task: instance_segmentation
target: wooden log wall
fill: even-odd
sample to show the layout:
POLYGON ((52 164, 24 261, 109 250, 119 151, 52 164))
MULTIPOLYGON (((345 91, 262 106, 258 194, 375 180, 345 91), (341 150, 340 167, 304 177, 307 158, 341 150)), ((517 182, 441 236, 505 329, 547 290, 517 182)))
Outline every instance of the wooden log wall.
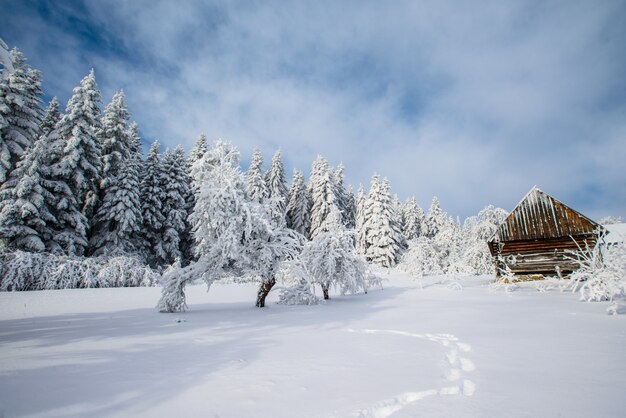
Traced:
POLYGON ((569 250, 576 251, 580 248, 585 249, 586 244, 592 249, 595 245, 597 240, 597 236, 593 234, 581 235, 573 237, 563 237, 550 239, 536 240, 501 242, 488 242, 492 256, 498 255, 541 253, 557 250, 569 250))

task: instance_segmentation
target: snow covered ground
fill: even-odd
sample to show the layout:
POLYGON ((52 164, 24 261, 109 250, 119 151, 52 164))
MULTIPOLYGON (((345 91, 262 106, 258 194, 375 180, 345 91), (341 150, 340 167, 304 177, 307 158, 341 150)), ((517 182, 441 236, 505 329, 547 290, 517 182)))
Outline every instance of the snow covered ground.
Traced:
POLYGON ((273 291, 267 309, 254 308, 256 287, 251 285, 215 285, 207 295, 203 286, 188 287, 188 312, 181 314, 160 314, 154 308, 161 290, 157 288, 83 289, 0 294, 0 416, 93 417, 187 417, 416 417, 623 417, 626 412, 626 316, 607 316, 606 304, 579 302, 576 294, 522 289, 512 293, 489 290, 486 277, 463 280, 463 290, 453 290, 431 278, 419 283, 398 272, 389 273, 385 289, 350 297, 334 297, 328 304, 319 306, 282 306, 274 304, 278 293, 273 291))

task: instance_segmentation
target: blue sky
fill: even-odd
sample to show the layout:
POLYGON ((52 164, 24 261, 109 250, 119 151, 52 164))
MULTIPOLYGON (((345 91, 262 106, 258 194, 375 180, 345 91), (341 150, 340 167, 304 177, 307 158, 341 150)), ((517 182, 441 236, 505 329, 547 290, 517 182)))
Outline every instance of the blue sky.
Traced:
POLYGON ((332 164, 345 163, 347 183, 368 185, 374 171, 389 178, 393 189, 402 199, 414 195, 426 210, 435 194, 449 214, 465 218, 490 203, 510 210, 534 184, 592 218, 626 214, 626 7, 625 1, 485 1, 481 2, 415 1, 223 1, 66 1, 0 0, 0 37, 25 53, 31 65, 43 72, 45 93, 66 102, 72 89, 93 66, 106 104, 117 89, 124 88, 129 108, 144 137, 172 147, 181 142, 188 150, 202 131, 211 139, 226 138, 241 148, 244 170, 254 148, 262 149, 267 164, 279 146, 289 171, 295 166, 307 173, 317 153, 326 156, 332 164))

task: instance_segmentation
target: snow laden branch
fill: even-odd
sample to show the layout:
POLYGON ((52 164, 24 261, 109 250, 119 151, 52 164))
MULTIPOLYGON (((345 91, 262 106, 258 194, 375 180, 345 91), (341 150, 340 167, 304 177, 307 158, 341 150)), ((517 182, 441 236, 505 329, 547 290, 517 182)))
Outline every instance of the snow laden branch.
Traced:
POLYGON ((184 289, 187 283, 196 279, 202 279, 209 288, 214 281, 226 276, 235 277, 236 281, 259 280, 260 285, 255 306, 263 307, 267 295, 276 282, 276 274, 281 262, 296 257, 302 248, 304 237, 286 227, 270 215, 271 211, 257 200, 251 198, 245 178, 239 167, 239 151, 228 142, 219 141, 192 166, 193 188, 195 195, 194 211, 189 217, 195 241, 198 261, 183 269, 176 269, 163 276, 163 292, 157 308, 163 312, 174 312, 186 309, 184 289))
POLYGON ((592 248, 585 243, 585 247, 575 251, 570 251, 567 257, 577 263, 579 267, 570 277, 572 291, 579 292, 581 300, 588 301, 608 301, 612 303, 607 310, 610 314, 625 313, 624 305, 626 301, 626 245, 622 242, 608 245, 602 241, 592 248))

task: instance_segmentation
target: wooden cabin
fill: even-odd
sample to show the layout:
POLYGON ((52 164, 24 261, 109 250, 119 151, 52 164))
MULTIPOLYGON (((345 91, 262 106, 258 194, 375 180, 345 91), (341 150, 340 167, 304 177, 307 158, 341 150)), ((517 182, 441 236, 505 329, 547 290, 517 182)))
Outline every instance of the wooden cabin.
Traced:
POLYGON ((557 266, 562 275, 567 275, 577 269, 577 264, 566 257, 568 249, 575 251, 588 245, 591 249, 595 246, 603 229, 600 225, 534 186, 513 210, 488 241, 488 245, 496 267, 498 277, 507 265, 516 276, 523 278, 538 278, 557 275, 557 266))

